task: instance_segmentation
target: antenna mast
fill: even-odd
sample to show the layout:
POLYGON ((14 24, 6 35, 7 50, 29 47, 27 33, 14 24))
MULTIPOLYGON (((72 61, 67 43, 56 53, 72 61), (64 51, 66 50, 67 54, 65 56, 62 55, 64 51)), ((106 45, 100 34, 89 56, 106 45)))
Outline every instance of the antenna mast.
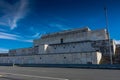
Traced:
POLYGON ((108 27, 108 18, 107 11, 106 7, 104 7, 105 14, 106 26, 106 27, 108 39, 109 44, 108 42, 109 48, 110 59, 110 63, 113 64, 112 56, 111 45, 110 35, 108 27))

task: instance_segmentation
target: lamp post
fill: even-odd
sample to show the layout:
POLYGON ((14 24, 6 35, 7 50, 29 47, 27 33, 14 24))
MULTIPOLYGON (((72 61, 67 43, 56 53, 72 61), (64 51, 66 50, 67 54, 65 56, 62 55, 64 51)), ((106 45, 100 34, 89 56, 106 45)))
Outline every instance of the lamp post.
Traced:
POLYGON ((110 58, 110 63, 113 64, 112 53, 111 48, 111 44, 110 35, 108 27, 108 19, 107 10, 105 6, 104 8, 105 14, 106 26, 107 33, 108 39, 109 52, 110 58))

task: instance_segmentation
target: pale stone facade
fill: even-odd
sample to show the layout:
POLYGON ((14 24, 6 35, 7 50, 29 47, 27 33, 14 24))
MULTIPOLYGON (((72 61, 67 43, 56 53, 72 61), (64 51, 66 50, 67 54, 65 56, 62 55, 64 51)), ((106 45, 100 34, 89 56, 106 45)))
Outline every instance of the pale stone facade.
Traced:
POLYGON ((40 39, 34 40, 34 46, 39 48, 38 53, 38 54, 53 53, 68 53, 79 52, 83 52, 98 51, 102 53, 102 55, 108 55, 109 53, 109 47, 111 44, 112 52, 113 56, 115 53, 115 43, 112 39, 111 41, 110 39, 111 43, 109 46, 108 36, 107 33, 105 29, 99 30, 95 30, 93 31, 91 30, 87 27, 80 29, 71 30, 60 32, 55 33, 51 34, 43 35, 40 39))
POLYGON ((40 45, 43 44, 55 44, 62 43, 63 40, 63 43, 74 42, 82 41, 91 40, 104 40, 108 39, 106 32, 106 30, 105 29, 101 30, 99 30, 91 31, 88 27, 84 27, 86 28, 80 29, 71 30, 55 33, 51 34, 43 35, 40 39, 34 40, 34 46, 40 45))
POLYGON ((72 53, 57 54, 45 54, 37 55, 33 55, 29 56, 31 55, 25 56, 14 56, 4 57, 0 57, 0 63, 4 63, 3 64, 7 63, 22 64, 99 64, 102 56, 101 53, 97 52, 90 52, 88 53, 74 53, 70 54, 72 53))
POLYGON ((36 54, 34 52, 34 48, 30 47, 31 48, 23 48, 11 50, 9 50, 9 56, 15 56, 28 55, 28 54, 31 55, 36 54))
POLYGON ((10 50, 9 52, 9 56, 7 57, 0 57, 0 63, 12 63, 14 62, 16 64, 36 64, 89 64, 87 63, 95 64, 99 64, 101 59, 103 55, 109 55, 109 47, 110 45, 111 47, 111 49, 113 56, 115 52, 115 44, 113 40, 109 40, 111 41, 111 44, 109 45, 108 36, 106 31, 105 29, 99 30, 91 30, 87 27, 84 28, 69 30, 64 31, 50 34, 42 35, 41 38, 34 40, 34 43, 33 41, 34 46, 30 48, 26 48, 20 49, 10 50))

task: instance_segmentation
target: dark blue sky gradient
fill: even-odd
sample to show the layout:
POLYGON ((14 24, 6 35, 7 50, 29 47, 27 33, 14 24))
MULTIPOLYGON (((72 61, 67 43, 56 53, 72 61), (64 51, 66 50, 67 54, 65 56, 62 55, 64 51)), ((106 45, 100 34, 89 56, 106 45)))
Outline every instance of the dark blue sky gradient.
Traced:
MULTIPOLYGON (((21 36, 21 38, 19 39, 28 39, 26 40, 32 39, 30 40, 38 38, 42 34, 50 33, 65 30, 75 28, 80 28, 85 26, 89 26, 90 28, 94 30, 97 29, 101 29, 105 28, 105 23, 104 6, 108 7, 107 8, 109 24, 109 29, 111 37, 112 38, 116 40, 120 40, 120 36, 119 38, 120 32, 120 0, 26 0, 28 4, 27 3, 27 8, 24 10, 27 10, 26 15, 24 16, 16 22, 17 25, 18 26, 13 29, 10 28, 10 26, 2 25, 0 25, 0 29, 4 30, 6 30, 2 32, 6 33, 13 34, 21 36), (40 35, 35 35, 38 33, 40 35), (36 37, 33 37, 33 34, 34 36, 36 37)), ((1 37, 0 42, 0 47, 3 48, 10 49, 24 47, 32 46, 32 43, 26 41, 26 42, 19 40, 15 40, 3 39, 1 37)), ((16 3, 21 0, 3 0, 6 2, 12 5, 16 4, 16 3)), ((0 11, 0 17, 1 17, 5 14, 0 11)))

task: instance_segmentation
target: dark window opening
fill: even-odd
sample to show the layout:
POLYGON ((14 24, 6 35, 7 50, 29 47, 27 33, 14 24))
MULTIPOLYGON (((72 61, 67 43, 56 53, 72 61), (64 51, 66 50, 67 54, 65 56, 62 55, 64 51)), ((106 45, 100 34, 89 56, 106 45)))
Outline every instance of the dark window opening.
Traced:
POLYGON ((66 59, 66 57, 63 58, 66 59))
POLYGON ((92 64, 92 62, 87 62, 87 64, 92 64))
POLYGON ((72 47, 75 48, 75 46, 72 47))
POLYGON ((99 52, 99 50, 95 50, 98 52, 99 52))
POLYGON ((60 42, 63 43, 63 38, 62 39, 61 37, 60 42))
POLYGON ((40 59, 42 59, 41 56, 40 59))
POLYGON ((36 46, 34 47, 38 47, 40 46, 36 46))

